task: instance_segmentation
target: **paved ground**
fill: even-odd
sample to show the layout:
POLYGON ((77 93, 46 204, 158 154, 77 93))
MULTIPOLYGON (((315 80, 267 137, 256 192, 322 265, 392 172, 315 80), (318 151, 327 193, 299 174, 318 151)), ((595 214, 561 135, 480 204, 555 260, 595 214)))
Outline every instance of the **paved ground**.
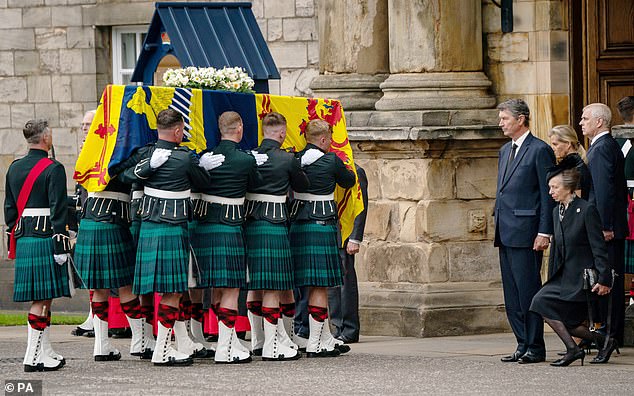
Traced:
MULTIPOLYGON (((634 348, 625 348, 606 365, 586 365, 581 367, 578 361, 569 368, 556 368, 544 363, 525 366, 513 363, 503 363, 498 359, 514 349, 513 335, 507 334, 419 339, 390 337, 362 337, 360 343, 352 345, 352 351, 342 357, 325 359, 302 359, 292 362, 263 362, 258 359, 252 363, 238 366, 214 365, 212 361, 198 360, 193 366, 184 368, 155 368, 148 363, 125 355, 120 362, 98 363, 92 360, 92 339, 70 336, 71 326, 53 326, 52 337, 54 348, 66 357, 67 365, 60 371, 48 373, 23 373, 22 361, 26 340, 26 327, 0 327, 0 371, 2 379, 43 379, 44 394, 80 395, 87 394, 147 395, 252 394, 400 394, 535 394, 632 395, 634 391, 634 348)), ((554 360, 561 344, 553 333, 547 333, 548 361, 554 360)), ((121 351, 126 351, 129 340, 112 340, 121 351)))

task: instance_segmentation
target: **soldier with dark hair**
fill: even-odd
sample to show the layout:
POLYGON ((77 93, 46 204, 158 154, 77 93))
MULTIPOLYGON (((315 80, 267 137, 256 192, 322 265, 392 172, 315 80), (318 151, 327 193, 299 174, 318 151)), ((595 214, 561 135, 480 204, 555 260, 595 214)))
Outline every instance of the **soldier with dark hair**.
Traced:
MULTIPOLYGON (((184 353, 172 347, 171 338, 175 323, 179 316, 179 307, 182 294, 188 290, 189 240, 187 223, 192 214, 190 202, 190 189, 192 185, 201 188, 211 182, 210 175, 200 166, 198 157, 186 147, 179 146, 184 136, 184 123, 182 115, 173 109, 167 109, 160 112, 157 117, 158 141, 140 149, 137 154, 142 160, 134 167, 126 169, 121 176, 124 181, 131 182, 141 178, 144 186, 144 194, 140 209, 142 221, 139 234, 133 283, 133 293, 138 295, 156 292, 163 293, 158 311, 158 333, 152 361, 155 365, 191 365, 192 361, 189 350, 184 353), (152 170, 149 174, 143 170, 149 166, 152 170)), ((210 156, 201 158, 200 162, 212 162, 219 157, 210 156)), ((177 338, 188 337, 187 334, 176 334, 177 338)))
POLYGON ((23 369, 27 372, 57 370, 65 364, 64 358, 52 350, 49 340, 49 331, 51 316, 51 306, 53 299, 70 295, 67 263, 70 246, 67 229, 67 209, 66 174, 62 164, 48 158, 48 151, 52 148, 53 140, 52 132, 45 119, 29 120, 22 130, 30 150, 26 156, 15 161, 10 165, 6 177, 4 216, 9 234, 9 258, 15 258, 14 302, 32 301, 28 316, 28 340, 23 369))

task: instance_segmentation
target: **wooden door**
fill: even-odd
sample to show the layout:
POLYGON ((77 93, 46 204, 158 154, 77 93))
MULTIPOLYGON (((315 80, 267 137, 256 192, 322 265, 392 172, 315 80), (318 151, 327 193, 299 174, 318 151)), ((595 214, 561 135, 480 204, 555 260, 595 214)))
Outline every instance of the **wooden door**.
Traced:
POLYGON ((623 96, 634 95, 634 0, 586 0, 585 17, 587 29, 585 33, 585 73, 587 77, 584 98, 585 104, 596 102, 606 103, 613 110, 613 125, 623 124, 623 121, 616 110, 616 104, 623 96))

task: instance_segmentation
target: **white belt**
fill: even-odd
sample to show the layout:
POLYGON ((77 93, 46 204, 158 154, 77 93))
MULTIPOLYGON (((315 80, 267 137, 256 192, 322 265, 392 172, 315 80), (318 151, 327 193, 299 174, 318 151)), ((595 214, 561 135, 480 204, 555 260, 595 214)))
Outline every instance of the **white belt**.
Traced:
POLYGON ((286 195, 277 195, 263 194, 251 193, 247 193, 246 195, 246 199, 250 201, 272 202, 273 203, 285 203, 286 201, 286 195))
POLYGON ((140 190, 136 190, 132 192, 132 198, 133 200, 140 199, 144 196, 144 192, 140 190))
POLYGON ((50 216, 50 208, 25 208, 22 213, 23 218, 24 217, 31 217, 46 216, 50 216))
POLYGON ((99 192, 89 192, 87 197, 98 198, 113 199, 129 203, 130 201, 130 196, 127 194, 118 192, 103 191, 99 192))
POLYGON ((214 203, 230 205, 240 205, 244 204, 245 199, 244 197, 238 198, 230 198, 212 195, 204 194, 203 193, 201 199, 207 202, 214 203))
POLYGON ((634 180, 627 180, 626 183, 628 188, 634 188, 634 180))
POLYGON ((148 195, 156 198, 173 199, 184 199, 189 198, 191 194, 191 190, 177 191, 171 191, 156 189, 148 187, 144 187, 144 191, 145 195, 148 195))
POLYGON ((202 199, 202 195, 204 194, 198 193, 192 193, 194 192, 190 193, 190 199, 193 200, 198 200, 202 199))
POLYGON ((319 195, 307 193, 294 193, 294 198, 299 200, 308 201, 330 201, 334 200, 334 193, 329 194, 325 195, 319 195))

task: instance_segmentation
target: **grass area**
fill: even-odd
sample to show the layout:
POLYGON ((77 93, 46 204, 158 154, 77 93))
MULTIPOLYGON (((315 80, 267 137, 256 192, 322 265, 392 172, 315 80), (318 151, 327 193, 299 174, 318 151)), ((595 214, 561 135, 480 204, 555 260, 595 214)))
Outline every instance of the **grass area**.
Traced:
MULTIPOLYGON (((27 325, 27 312, 9 311, 0 311, 0 326, 12 326, 27 325)), ((58 313, 54 313, 52 317, 52 324, 57 325, 78 325, 84 322, 86 315, 78 315, 58 313)))

